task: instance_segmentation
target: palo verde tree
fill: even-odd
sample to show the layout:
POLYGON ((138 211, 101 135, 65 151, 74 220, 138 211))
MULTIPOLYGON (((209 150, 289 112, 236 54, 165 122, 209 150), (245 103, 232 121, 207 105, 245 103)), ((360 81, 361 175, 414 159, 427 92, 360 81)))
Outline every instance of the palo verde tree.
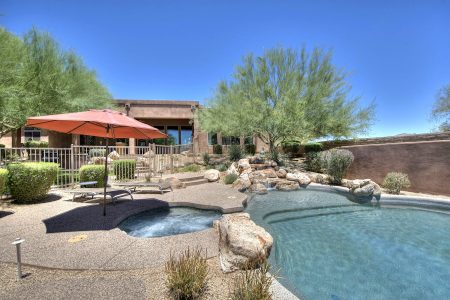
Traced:
POLYGON ((111 96, 107 90, 98 80, 95 73, 87 68, 79 57, 72 51, 63 51, 54 39, 47 33, 41 32, 33 28, 21 39, 0 27, 0 137, 7 133, 23 126, 27 117, 32 116, 70 112, 80 111, 92 108, 104 108, 112 106, 111 96))
POLYGON ((196 116, 202 129, 209 132, 220 132, 227 135, 256 135, 263 141, 268 144, 272 152, 279 143, 285 140, 294 139, 305 141, 325 137, 351 137, 364 132, 368 127, 373 116, 374 107, 359 108, 358 99, 349 95, 351 87, 345 80, 346 74, 332 64, 332 54, 316 48, 309 54, 304 47, 300 52, 292 49, 275 48, 267 51, 260 58, 251 54, 245 57, 241 66, 237 67, 232 80, 228 82, 221 81, 214 96, 208 103, 207 107, 199 111, 196 116))
POLYGON ((435 102, 433 107, 432 114, 432 118, 438 121, 443 121, 439 126, 439 131, 450 131, 450 83, 444 87, 439 91, 435 102))

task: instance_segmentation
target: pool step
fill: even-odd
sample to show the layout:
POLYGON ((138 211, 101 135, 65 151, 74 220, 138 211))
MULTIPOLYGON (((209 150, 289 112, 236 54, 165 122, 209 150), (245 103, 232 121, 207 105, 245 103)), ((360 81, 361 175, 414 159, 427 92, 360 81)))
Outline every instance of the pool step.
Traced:
POLYGON ((201 184, 208 183, 208 180, 203 178, 202 176, 202 179, 192 180, 188 181, 184 181, 185 185, 188 186, 200 185, 201 184))

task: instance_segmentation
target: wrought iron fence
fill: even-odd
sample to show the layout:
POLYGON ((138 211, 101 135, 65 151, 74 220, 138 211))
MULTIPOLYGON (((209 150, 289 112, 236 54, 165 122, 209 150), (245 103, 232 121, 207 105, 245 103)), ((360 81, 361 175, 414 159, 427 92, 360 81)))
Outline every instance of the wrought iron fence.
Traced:
POLYGON ((104 165, 106 158, 111 181, 142 180, 160 175, 168 172, 172 172, 176 169, 194 161, 192 144, 167 146, 152 144, 148 146, 138 146, 134 147, 126 146, 111 146, 107 158, 105 155, 105 146, 83 146, 73 145, 69 148, 0 148, 0 168, 5 168, 9 163, 26 162, 51 162, 59 164, 58 176, 54 184, 55 187, 64 187, 75 184, 80 181, 80 176, 79 171, 82 166, 89 165, 104 165))

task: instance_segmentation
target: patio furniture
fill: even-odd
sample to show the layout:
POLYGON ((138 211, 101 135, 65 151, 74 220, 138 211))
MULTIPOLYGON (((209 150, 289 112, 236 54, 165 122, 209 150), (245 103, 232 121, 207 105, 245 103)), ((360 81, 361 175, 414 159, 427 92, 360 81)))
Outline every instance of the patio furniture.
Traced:
POLYGON ((137 188, 157 187, 158 188, 161 194, 163 194, 165 190, 166 191, 169 190, 173 192, 172 186, 171 186, 170 182, 153 183, 147 182, 130 182, 128 183, 116 183, 115 185, 134 189, 136 192, 137 188))
POLYGON ((105 193, 105 188, 82 188, 70 190, 69 193, 73 194, 72 202, 73 201, 75 200, 77 196, 86 197, 91 197, 93 200, 95 196, 100 195, 109 196, 114 205, 115 203, 115 199, 117 199, 126 196, 130 196, 133 201, 134 199, 131 193, 136 191, 136 189, 131 187, 132 188, 127 189, 123 189, 107 188, 105 193))

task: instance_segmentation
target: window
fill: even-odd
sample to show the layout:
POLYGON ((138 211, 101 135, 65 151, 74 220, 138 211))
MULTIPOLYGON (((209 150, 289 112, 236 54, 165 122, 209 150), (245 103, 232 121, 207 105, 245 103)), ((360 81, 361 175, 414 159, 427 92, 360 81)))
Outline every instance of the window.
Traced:
POLYGON ((39 141, 41 137, 41 131, 39 128, 29 127, 25 127, 24 130, 25 141, 27 141, 34 140, 39 141))
POLYGON ((208 133, 208 145, 213 145, 218 144, 217 135, 217 133, 208 133))
POLYGON ((224 136, 226 137, 222 137, 222 144, 225 145, 239 145, 240 143, 240 139, 239 137, 231 136, 224 136))
POLYGON ((179 135, 178 126, 169 126, 168 128, 167 126, 167 130, 166 134, 168 135, 168 144, 170 145, 174 145, 179 144, 179 135))
POLYGON ((192 127, 181 127, 180 133, 181 139, 180 143, 183 144, 188 144, 192 143, 192 127))

